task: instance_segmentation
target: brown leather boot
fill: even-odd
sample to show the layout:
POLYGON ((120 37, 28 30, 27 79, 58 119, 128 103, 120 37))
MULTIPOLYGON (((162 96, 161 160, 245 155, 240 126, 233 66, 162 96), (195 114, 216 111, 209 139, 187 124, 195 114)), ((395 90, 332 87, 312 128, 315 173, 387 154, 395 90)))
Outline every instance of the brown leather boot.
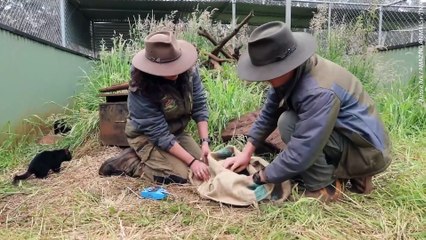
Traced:
POLYGON ((99 170, 99 174, 104 176, 123 175, 127 175, 133 177, 140 177, 142 173, 141 170, 143 165, 139 157, 133 149, 134 148, 126 148, 120 153, 116 156, 110 158, 105 161, 101 166, 99 170))
POLYGON ((318 199, 325 203, 337 201, 341 199, 343 191, 343 186, 342 181, 339 179, 335 181, 335 183, 328 186, 315 191, 305 191, 304 196, 307 197, 317 198, 318 199))
POLYGON ((372 180, 372 176, 368 176, 366 177, 349 179, 350 187, 348 187, 348 190, 352 191, 351 192, 363 194, 368 194, 372 192, 373 187, 372 180))

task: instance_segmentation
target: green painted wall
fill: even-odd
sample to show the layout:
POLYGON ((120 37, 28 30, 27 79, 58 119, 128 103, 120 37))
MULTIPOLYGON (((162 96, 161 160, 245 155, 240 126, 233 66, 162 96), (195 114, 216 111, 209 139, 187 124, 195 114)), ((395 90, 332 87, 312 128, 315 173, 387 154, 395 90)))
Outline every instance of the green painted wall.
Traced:
POLYGON ((89 59, 36 42, 0 29, 0 127, 3 127, 8 121, 14 125, 18 123, 23 119, 33 114, 43 115, 57 111, 61 108, 55 104, 64 105, 68 103, 70 97, 74 95, 78 85, 78 82, 84 74, 83 69, 88 72, 91 69, 89 59))

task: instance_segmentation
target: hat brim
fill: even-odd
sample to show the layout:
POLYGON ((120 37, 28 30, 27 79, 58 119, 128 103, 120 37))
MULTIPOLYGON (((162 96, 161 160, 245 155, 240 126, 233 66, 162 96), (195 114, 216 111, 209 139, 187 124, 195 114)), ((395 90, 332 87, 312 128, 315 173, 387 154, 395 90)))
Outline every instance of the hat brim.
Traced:
POLYGON ((198 57, 196 48, 188 42, 183 40, 177 40, 179 46, 181 50, 181 56, 177 59, 173 61, 165 63, 158 63, 151 61, 145 57, 145 49, 140 51, 133 57, 132 61, 132 65, 139 70, 153 75, 160 76, 173 76, 178 75, 186 71, 195 65, 198 57))
POLYGON ((297 44, 297 48, 293 53, 283 60, 262 66, 257 66, 253 65, 250 59, 248 52, 243 53, 239 59, 237 69, 239 77, 240 78, 247 81, 265 81, 270 80, 283 75, 298 67, 307 60, 315 53, 316 47, 316 43, 315 39, 311 34, 300 32, 294 32, 293 35, 297 44))

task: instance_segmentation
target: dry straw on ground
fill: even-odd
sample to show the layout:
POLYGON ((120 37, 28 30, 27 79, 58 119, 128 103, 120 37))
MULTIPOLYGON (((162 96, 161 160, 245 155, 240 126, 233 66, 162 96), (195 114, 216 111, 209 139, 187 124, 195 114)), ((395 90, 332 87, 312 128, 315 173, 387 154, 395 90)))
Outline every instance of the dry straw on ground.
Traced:
MULTIPOLYGON (((401 174, 399 166, 395 166, 375 180, 376 189, 371 196, 345 195, 344 201, 329 205, 322 204, 312 199, 298 198, 294 201, 279 205, 261 204, 260 209, 250 208, 235 208, 200 199, 193 186, 166 186, 172 195, 167 201, 154 201, 139 198, 138 192, 149 184, 138 179, 127 177, 102 177, 98 175, 98 170, 103 161, 119 153, 120 148, 92 146, 79 153, 83 157, 78 157, 65 164, 60 174, 52 174, 46 179, 41 180, 32 178, 15 187, 10 184, 12 173, 1 175, 0 180, 3 188, 0 197, 0 239, 271 239, 360 239, 415 239, 422 230, 422 222, 420 205, 406 205, 401 197, 412 198, 409 194, 398 195, 393 192, 405 183, 393 182, 394 176, 399 176, 403 179, 410 179, 409 175, 401 174)), ((397 155, 398 159, 406 157, 397 155)), ((414 170, 420 166, 412 166, 414 170)))
MULTIPOLYGON (((20 231, 24 232, 24 237, 80 239, 113 239, 117 238, 134 239, 170 238, 181 235, 188 235, 201 228, 201 234, 206 234, 209 227, 209 220, 235 223, 246 214, 256 213, 250 208, 233 211, 232 208, 221 206, 199 198, 192 186, 168 186, 171 195, 168 201, 159 202, 140 198, 138 194, 141 189, 149 185, 141 180, 128 177, 102 177, 98 175, 98 170, 103 161, 119 153, 120 148, 99 148, 96 152, 63 164, 63 171, 59 174, 50 174, 47 179, 36 179, 32 178, 16 188, 13 194, 1 196, 0 201, 0 229, 14 236, 19 236, 20 231), (193 217, 207 220, 203 225, 195 227, 190 224, 193 217)), ((7 236, 0 233, 0 240, 7 236)), ((222 232, 218 231, 218 235, 226 235, 222 232)))

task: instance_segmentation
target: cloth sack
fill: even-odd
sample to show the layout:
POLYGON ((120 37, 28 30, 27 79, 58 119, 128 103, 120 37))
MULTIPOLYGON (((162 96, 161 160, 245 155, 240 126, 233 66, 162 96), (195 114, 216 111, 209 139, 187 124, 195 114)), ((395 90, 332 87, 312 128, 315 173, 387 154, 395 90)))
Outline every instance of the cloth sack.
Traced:
POLYGON ((240 173, 236 173, 224 167, 222 160, 240 153, 238 149, 232 146, 229 146, 216 152, 209 153, 208 160, 210 175, 210 180, 203 182, 195 178, 191 172, 190 175, 190 179, 191 183, 197 186, 197 190, 202 198, 209 199, 218 202, 235 206, 248 206, 252 205, 257 206, 258 202, 265 200, 268 200, 276 202, 282 202, 288 198, 291 192, 291 185, 289 181, 286 181, 280 184, 268 184, 260 185, 254 184, 250 176, 270 163, 259 157, 253 156, 250 161, 250 163, 246 169, 240 173))

